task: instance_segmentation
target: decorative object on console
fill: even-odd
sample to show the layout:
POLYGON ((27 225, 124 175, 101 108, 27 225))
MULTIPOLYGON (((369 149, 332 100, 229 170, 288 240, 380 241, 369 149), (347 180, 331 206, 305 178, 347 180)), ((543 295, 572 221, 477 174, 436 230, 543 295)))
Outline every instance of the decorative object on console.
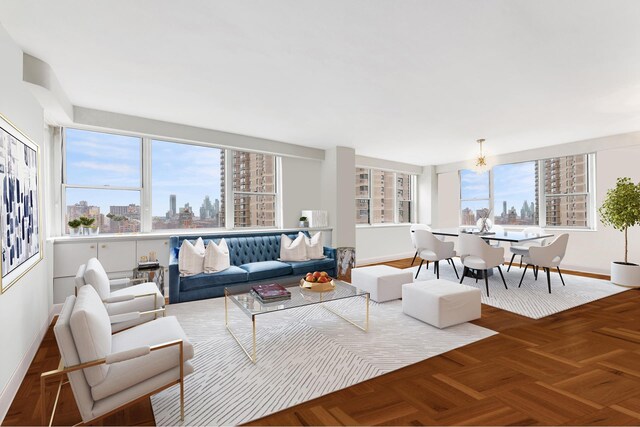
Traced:
POLYGON ((305 241, 306 251, 306 257, 309 259, 324 259, 325 257, 323 249, 322 238, 322 233, 318 232, 310 238, 300 232, 298 236, 303 236, 305 241))
POLYGON ((280 261, 307 261, 308 259, 306 252, 306 247, 305 238, 304 234, 300 234, 293 240, 285 234, 281 234, 280 253, 280 261))
POLYGON ((345 277, 350 275, 353 268, 355 268, 356 256, 354 247, 341 247, 337 249, 337 277, 340 278, 345 277))
POLYGON ((636 184, 629 177, 618 178, 615 187, 608 190, 603 205, 599 208, 602 224, 611 226, 615 229, 624 232, 624 262, 618 261, 611 262, 611 282, 620 286, 633 287, 640 287, 640 266, 636 264, 628 262, 628 228, 640 224, 640 183, 636 184))
POLYGON ((38 146, 4 117, 0 113, 0 178, 4 185, 1 211, 0 232, 2 236, 2 248, 0 292, 4 292, 42 259, 40 225, 39 157, 38 146))
POLYGON ((309 221, 308 221, 306 216, 301 216, 299 219, 299 227, 304 228, 308 228, 309 226, 309 221))
POLYGON ((328 218, 327 211, 321 210, 301 210, 301 216, 307 217, 308 223, 308 227, 315 228, 328 227, 328 218))
POLYGON ((72 236, 77 236, 81 234, 81 223, 79 219, 73 219, 68 222, 69 230, 69 234, 72 236))
POLYGON ((185 239, 183 242, 179 252, 179 262, 178 260, 180 275, 183 276, 189 276, 198 274, 204 272, 204 259, 206 250, 202 238, 198 238, 194 245, 190 241, 185 239))
POLYGON ((206 248, 204 259, 204 273, 213 273, 226 270, 231 266, 230 261, 229 250, 225 239, 223 237, 217 245, 214 241, 210 241, 206 248))

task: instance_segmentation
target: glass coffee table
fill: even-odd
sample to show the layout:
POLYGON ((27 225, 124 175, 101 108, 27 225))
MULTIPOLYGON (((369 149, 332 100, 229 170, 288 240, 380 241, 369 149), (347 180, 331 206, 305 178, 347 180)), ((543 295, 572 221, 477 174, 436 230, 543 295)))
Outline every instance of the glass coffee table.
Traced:
POLYGON ((256 341, 256 318, 261 315, 318 304, 366 333, 369 325, 369 293, 358 289, 345 282, 334 280, 335 289, 324 292, 317 292, 302 288, 297 284, 283 284, 291 293, 291 299, 265 303, 261 301, 250 293, 251 286, 239 288, 225 288, 225 325, 227 329, 248 357, 255 364, 257 360, 256 341), (234 303, 252 320, 252 347, 251 352, 245 348, 229 325, 228 311, 229 301, 234 303), (349 319, 323 303, 350 298, 365 298, 365 321, 361 324, 349 319))

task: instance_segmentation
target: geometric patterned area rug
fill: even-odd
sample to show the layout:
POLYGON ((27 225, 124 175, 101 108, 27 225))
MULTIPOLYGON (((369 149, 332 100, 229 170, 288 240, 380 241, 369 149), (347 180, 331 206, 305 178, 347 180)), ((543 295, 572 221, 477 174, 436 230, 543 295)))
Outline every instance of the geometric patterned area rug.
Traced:
MULTIPOLYGON (((440 330, 403 314, 400 299, 380 304, 370 301, 369 331, 365 333, 318 305, 257 316, 257 364, 251 363, 224 326, 224 298, 169 305, 166 314, 176 316, 195 348, 193 363, 195 371, 185 379, 185 425, 237 425, 281 410, 491 336, 494 331, 467 323, 440 330)), ((151 397, 156 425, 179 425, 179 387, 175 386, 151 397)), ((246 347, 251 343, 251 319, 230 302, 229 319, 232 327, 246 347)), ((352 298, 329 303, 332 308, 357 320, 364 320, 364 298, 352 298)))
MULTIPOLYGON (((524 269, 518 268, 518 264, 514 264, 509 273, 506 266, 501 267, 509 290, 505 289, 499 273, 495 268, 493 276, 489 276, 489 297, 487 297, 484 279, 478 280, 468 277, 464 279, 463 284, 480 288, 482 296, 482 303, 534 319, 538 319, 625 291, 629 289, 615 285, 608 281, 566 274, 562 274, 566 285, 564 287, 557 272, 551 272, 551 295, 548 291, 546 273, 540 269, 537 282, 530 267, 528 268, 521 287, 517 288, 524 269)), ((440 278, 458 282, 452 267, 444 260, 440 265, 440 278)), ((424 265, 416 281, 436 279, 432 263, 428 272, 424 265)), ((458 260, 454 260, 458 274, 462 274, 463 268, 458 260)), ((415 273, 419 267, 415 266, 406 270, 411 270, 415 273)))

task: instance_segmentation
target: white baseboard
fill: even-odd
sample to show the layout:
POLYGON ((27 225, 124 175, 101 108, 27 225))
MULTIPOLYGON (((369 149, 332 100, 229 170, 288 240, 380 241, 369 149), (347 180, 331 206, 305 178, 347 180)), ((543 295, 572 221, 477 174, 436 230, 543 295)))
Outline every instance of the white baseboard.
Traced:
POLYGON ((391 261, 408 258, 412 258, 416 252, 410 252, 408 253, 403 253, 391 255, 380 257, 376 257, 364 259, 357 259, 357 252, 356 255, 356 266, 359 267, 365 266, 365 265, 391 261))
POLYGON ((51 307, 47 320, 39 332, 36 336, 7 384, 0 394, 0 422, 4 421, 4 419, 17 393, 46 333, 55 315, 59 314, 63 304, 58 304, 51 307))

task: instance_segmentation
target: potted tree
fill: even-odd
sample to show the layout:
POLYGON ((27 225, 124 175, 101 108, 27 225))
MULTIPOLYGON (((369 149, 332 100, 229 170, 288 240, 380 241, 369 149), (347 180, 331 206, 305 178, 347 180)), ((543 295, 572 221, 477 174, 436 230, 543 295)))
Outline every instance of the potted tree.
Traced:
POLYGON ((77 219, 73 219, 68 222, 69 230, 69 234, 72 236, 76 236, 80 235, 81 220, 77 219))
POLYGON ((624 261, 615 261, 611 263, 611 279, 612 283, 623 286, 634 287, 640 287, 640 266, 629 262, 628 257, 628 229, 636 225, 640 224, 640 184, 634 184, 630 178, 625 177, 623 178, 618 178, 615 187, 608 190, 604 201, 602 205, 599 209, 601 220, 604 225, 609 225, 616 229, 624 233, 624 261))

